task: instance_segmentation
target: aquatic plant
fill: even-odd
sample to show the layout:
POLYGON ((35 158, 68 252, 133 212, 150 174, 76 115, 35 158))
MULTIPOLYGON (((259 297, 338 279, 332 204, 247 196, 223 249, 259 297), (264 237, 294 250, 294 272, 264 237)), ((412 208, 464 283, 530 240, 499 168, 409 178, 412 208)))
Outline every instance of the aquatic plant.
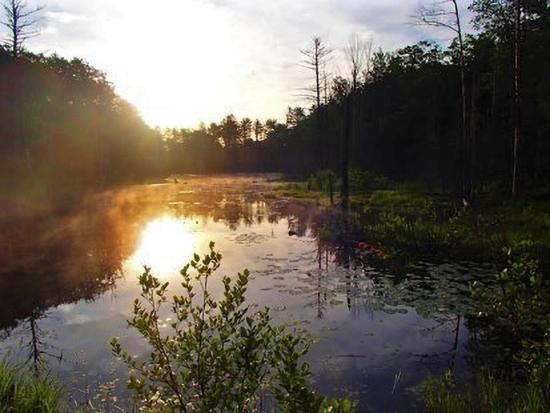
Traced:
POLYGON ((135 392, 139 404, 146 409, 158 411, 241 412, 259 411, 264 403, 275 403, 280 410, 287 412, 351 412, 355 406, 352 401, 326 399, 316 394, 308 384, 310 373, 308 364, 300 360, 308 349, 309 343, 299 331, 288 332, 284 326, 274 326, 267 308, 253 312, 245 302, 249 274, 246 270, 232 279, 226 276, 222 277, 223 293, 221 298, 216 300, 210 292, 209 283, 220 266, 222 257, 211 242, 210 252, 201 259, 197 254, 181 271, 183 294, 168 298, 168 282, 162 284, 147 267, 140 277, 141 299, 136 299, 133 308, 133 316, 128 322, 149 344, 152 353, 143 361, 138 361, 124 350, 116 337, 111 343, 114 354, 122 359, 131 370, 129 388, 135 392), (161 312, 169 304, 173 315, 168 329, 161 330, 161 312))

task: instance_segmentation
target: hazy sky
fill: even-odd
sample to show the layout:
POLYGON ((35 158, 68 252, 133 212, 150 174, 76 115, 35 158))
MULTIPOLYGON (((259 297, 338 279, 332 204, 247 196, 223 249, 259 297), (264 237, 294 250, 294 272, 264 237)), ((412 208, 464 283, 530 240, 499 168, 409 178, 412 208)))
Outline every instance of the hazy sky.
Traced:
POLYGON ((423 39, 447 40, 452 36, 448 33, 410 26, 410 16, 418 5, 416 0, 41 0, 45 7, 42 34, 27 45, 33 52, 56 53, 66 57, 80 56, 105 72, 119 94, 137 107, 147 122, 153 126, 195 126, 202 120, 207 122, 219 119, 228 113, 262 119, 273 117, 283 119, 287 106, 304 104, 299 89, 307 81, 309 73, 299 65, 301 58, 299 49, 307 47, 313 35, 320 35, 335 51, 333 72, 345 75, 345 63, 338 56, 352 33, 373 39, 375 46, 389 50, 423 39))

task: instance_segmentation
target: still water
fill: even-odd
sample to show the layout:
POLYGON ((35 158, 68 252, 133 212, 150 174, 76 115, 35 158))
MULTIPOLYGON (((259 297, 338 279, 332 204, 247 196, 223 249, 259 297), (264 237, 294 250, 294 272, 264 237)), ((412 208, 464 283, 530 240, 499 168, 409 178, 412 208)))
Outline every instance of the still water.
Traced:
POLYGON ((467 375, 476 331, 468 320, 468 283, 491 272, 480 264, 420 261, 403 269, 389 268, 378 260, 365 255, 359 259, 347 246, 320 242, 315 235, 330 212, 312 202, 282 199, 271 196, 273 185, 266 176, 222 176, 212 177, 184 176, 163 184, 130 186, 87 197, 74 211, 68 211, 60 218, 44 218, 3 230, 0 267, 0 356, 45 366, 67 386, 76 404, 106 398, 124 407, 126 370, 110 353, 109 340, 116 335, 125 347, 138 356, 146 354, 147 349, 136 335, 125 327, 132 303, 139 294, 137 278, 146 264, 158 278, 177 284, 179 270, 195 252, 206 252, 211 240, 223 254, 221 273, 230 275, 247 268, 253 273, 247 295, 253 306, 270 306, 276 321, 291 323, 310 332, 315 341, 307 358, 311 364, 316 388, 326 395, 348 395, 360 401, 360 411, 392 412, 421 410, 415 386, 428 375, 451 369, 458 375, 467 375))

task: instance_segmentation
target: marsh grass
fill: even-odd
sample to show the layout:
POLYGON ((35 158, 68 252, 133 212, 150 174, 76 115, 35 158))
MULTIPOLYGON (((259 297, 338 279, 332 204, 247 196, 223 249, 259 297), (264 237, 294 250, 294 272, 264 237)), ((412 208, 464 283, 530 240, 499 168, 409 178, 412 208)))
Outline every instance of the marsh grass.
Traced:
POLYGON ((530 239, 532 243, 531 251, 539 258, 545 257, 550 249, 550 205, 543 203, 531 204, 520 201, 513 204, 481 199, 474 205, 466 205, 445 194, 432 193, 428 189, 417 185, 404 184, 355 195, 351 201, 352 209, 359 214, 366 240, 375 243, 382 244, 403 254, 481 258, 497 258, 503 246, 512 246, 520 244, 524 239, 530 239))
POLYGON ((0 362, 0 413, 12 412, 25 413, 37 412, 44 413, 50 413, 58 412, 63 410, 62 402, 64 394, 62 389, 53 379, 36 376, 26 369, 22 368, 16 368, 4 362, 0 362))
POLYGON ((429 412, 446 413, 494 412, 509 413, 541 413, 549 411, 550 407, 543 387, 538 381, 532 381, 519 385, 514 385, 500 381, 491 373, 487 370, 483 370, 477 375, 474 387, 459 389, 451 373, 447 372, 442 379, 429 378, 423 385, 426 407, 429 412))
POLYGON ((313 190, 309 188, 307 182, 292 182, 279 185, 275 188, 275 194, 267 194, 268 197, 280 197, 302 199, 314 199, 318 200, 327 196, 328 195, 320 190, 313 190))
MULTIPOLYGON (((449 193, 437 192, 425 185, 412 182, 396 183, 387 178, 367 171, 352 169, 350 173, 351 209, 358 217, 363 227, 363 240, 408 255, 430 255, 461 258, 465 257, 485 259, 497 257, 502 247, 506 245, 516 245, 527 238, 533 242, 532 250, 540 259, 550 255, 550 202, 536 192, 526 193, 523 197, 512 202, 508 199, 483 192, 478 193, 473 203, 465 203, 449 193)), ((328 199, 328 178, 330 171, 319 171, 304 181, 295 181, 282 184, 276 188, 274 196, 319 200, 328 199)), ((339 204, 338 196, 340 182, 333 176, 335 205, 339 204)))

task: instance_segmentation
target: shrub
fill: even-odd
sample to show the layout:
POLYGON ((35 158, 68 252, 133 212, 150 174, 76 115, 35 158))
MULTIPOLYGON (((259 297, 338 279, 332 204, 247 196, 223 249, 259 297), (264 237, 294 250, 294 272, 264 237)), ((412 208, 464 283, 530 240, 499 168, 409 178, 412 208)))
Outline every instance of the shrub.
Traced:
POLYGON ((497 275, 495 285, 492 289, 479 283, 474 283, 473 290, 474 299, 478 304, 479 316, 487 320, 493 326, 492 335, 498 334, 506 339, 516 349, 515 364, 522 367, 525 372, 536 373, 538 381, 550 380, 550 297, 543 273, 539 268, 539 263, 532 256, 533 243, 529 241, 524 241, 517 244, 514 248, 503 248, 506 265, 497 275))
POLYGON ((308 364, 300 361, 309 346, 302 334, 287 332, 283 326, 272 326, 268 308, 254 312, 244 303, 249 276, 248 271, 240 272, 234 281, 224 275, 222 279, 223 295, 218 301, 210 293, 209 282, 220 265, 222 256, 210 243, 210 252, 202 258, 195 254, 193 260, 181 270, 183 295, 171 297, 170 304, 173 320, 167 333, 161 333, 160 311, 169 303, 167 292, 169 283, 162 283, 152 275, 148 267, 140 277, 141 300, 135 299, 132 316, 128 323, 144 337, 152 350, 146 361, 138 361, 122 349, 117 339, 112 340, 112 350, 133 370, 128 385, 135 393, 141 406, 155 411, 244 412, 258 411, 264 401, 274 399, 279 409, 289 412, 351 412, 354 406, 352 402, 325 399, 315 394, 308 384, 310 373, 308 364))
POLYGON ((370 191, 389 188, 392 184, 388 177, 377 175, 369 171, 355 168, 349 170, 350 191, 355 194, 360 193, 368 192, 370 191))

